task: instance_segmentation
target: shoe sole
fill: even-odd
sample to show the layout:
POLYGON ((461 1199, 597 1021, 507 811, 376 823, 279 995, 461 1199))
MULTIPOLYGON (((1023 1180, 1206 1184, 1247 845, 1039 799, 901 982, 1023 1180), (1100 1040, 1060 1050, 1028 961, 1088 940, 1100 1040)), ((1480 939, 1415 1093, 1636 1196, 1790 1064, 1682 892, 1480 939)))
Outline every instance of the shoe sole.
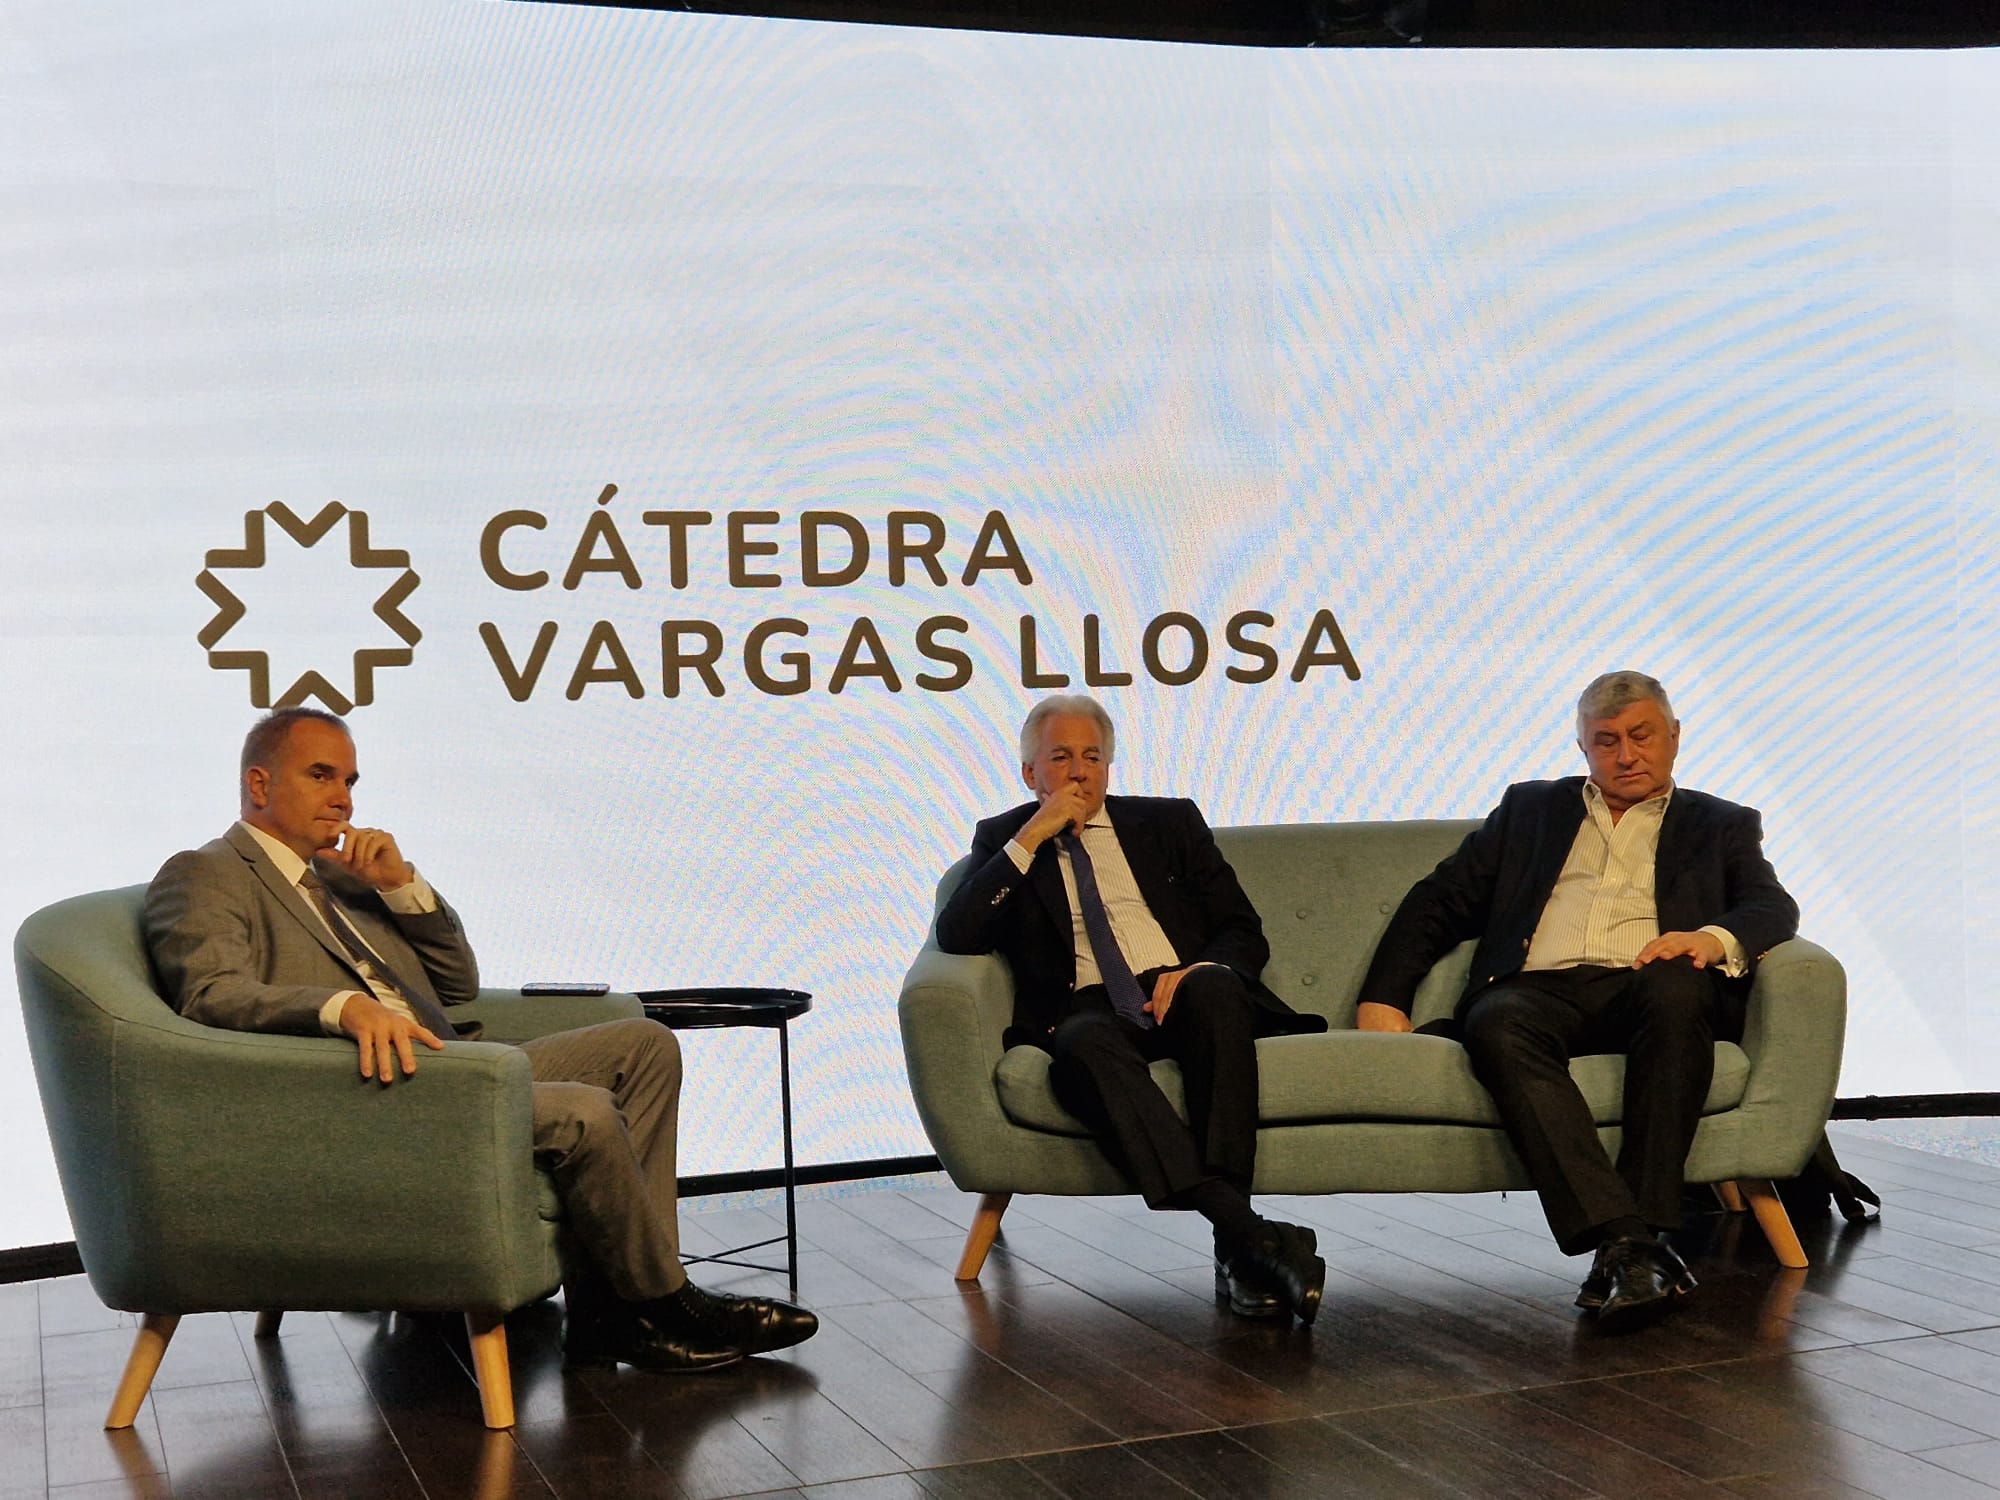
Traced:
MULTIPOLYGON (((1606 1294, 1587 1291, 1580 1291, 1573 1304, 1577 1308, 1592 1312, 1602 1308, 1606 1294)), ((1687 1297, 1700 1285, 1690 1271, 1672 1289, 1671 1296, 1677 1300, 1687 1297)))

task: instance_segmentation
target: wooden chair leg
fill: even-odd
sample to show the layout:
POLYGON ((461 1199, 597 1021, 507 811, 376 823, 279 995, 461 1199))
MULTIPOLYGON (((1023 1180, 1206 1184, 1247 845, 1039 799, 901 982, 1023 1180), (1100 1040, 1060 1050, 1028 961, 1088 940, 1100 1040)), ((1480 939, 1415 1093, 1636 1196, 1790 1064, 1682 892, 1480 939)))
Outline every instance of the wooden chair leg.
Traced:
POLYGON ((104 1425, 108 1431, 132 1427, 179 1321, 179 1315, 144 1314, 104 1425))
POLYGON ((958 1281, 976 1281, 989 1251, 999 1231, 1002 1216, 1012 1197, 1012 1193, 988 1193, 983 1195, 966 1240, 960 1262, 954 1274, 958 1281))
POLYGON ((1785 1209, 1770 1180, 1743 1179, 1738 1184, 1760 1228, 1766 1237, 1777 1259, 1782 1266, 1792 1269, 1805 1269, 1810 1263, 1804 1252, 1785 1209))
POLYGON ((257 1313, 253 1336, 258 1339, 274 1338, 278 1336, 283 1315, 283 1310, 266 1310, 257 1313))
POLYGON ((1724 1210, 1730 1213, 1743 1213, 1746 1209, 1746 1205, 1736 1183, 1732 1181, 1723 1181, 1712 1184, 1713 1191, 1724 1210))
POLYGON ((515 1418, 504 1319, 500 1314, 470 1313, 465 1316, 475 1375, 479 1389, 485 1425, 491 1429, 505 1429, 515 1426, 515 1418))

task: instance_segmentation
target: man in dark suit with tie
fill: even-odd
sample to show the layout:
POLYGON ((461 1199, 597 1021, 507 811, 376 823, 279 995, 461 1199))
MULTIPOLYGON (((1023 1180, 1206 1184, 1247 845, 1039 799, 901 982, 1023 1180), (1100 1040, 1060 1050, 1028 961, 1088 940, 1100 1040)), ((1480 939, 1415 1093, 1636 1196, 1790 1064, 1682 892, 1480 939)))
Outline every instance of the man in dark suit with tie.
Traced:
POLYGON ((1106 796, 1115 730, 1101 705, 1078 694, 1045 699, 1030 712, 1020 734, 1021 771, 1036 800, 978 824, 967 873, 937 919, 938 946, 953 953, 1000 952, 1013 973, 1017 1006, 1006 1044, 1039 1046, 1051 1052, 1050 1082, 1058 1101, 1087 1125, 1105 1152, 1135 1182, 1150 1207, 1198 1210, 1215 1226, 1217 1292, 1241 1315, 1316 1317, 1325 1275, 1312 1230, 1259 1217, 1248 1200, 1255 1166, 1258 1090, 1255 1039, 1264 1035, 1324 1029, 1323 1018, 1298 1015, 1259 981, 1269 951, 1259 918, 1191 800, 1106 796), (1180 1064, 1188 1119, 1182 1120, 1148 1073, 1148 1063, 1164 1057, 1180 1064))
POLYGON ((1565 1253, 1597 1252, 1578 1300, 1610 1332, 1651 1323, 1695 1282, 1657 1232, 1677 1226, 1683 1169, 1712 1077, 1714 1040, 1740 1037, 1751 976, 1761 955, 1796 934, 1798 909, 1763 856, 1758 812, 1673 784, 1680 729, 1660 682, 1637 672, 1616 672, 1594 680, 1578 700, 1577 733, 1590 776, 1513 785, 1483 825, 1408 894, 1383 935, 1359 995, 1360 1028, 1406 1032, 1415 989, 1434 963, 1462 941, 1477 939, 1471 978, 1456 1010, 1456 1028, 1538 1192, 1551 1229, 1565 1253), (1575 1055, 1626 1053, 1621 1149, 1609 1160, 1567 1065, 1575 1055))
MULTIPOLYGON (((165 991, 180 1013, 205 1024, 236 1029, 345 1036, 357 1043, 359 1074, 385 1085, 418 1072, 417 1051, 459 1039, 445 1008, 477 998, 477 965, 457 915, 410 865, 390 833, 351 825, 356 749, 342 721, 317 709, 275 711, 251 729, 241 757, 241 819, 218 840, 170 858, 150 886, 143 913, 148 943, 165 991)), ((524 1044, 531 1066, 535 1156, 557 1181, 568 1221, 588 1261, 566 1276, 565 1358, 573 1365, 604 1366, 621 1362, 659 1371, 704 1371, 803 1341, 818 1327, 813 1314, 776 1300, 710 1294, 688 1281, 677 1251, 675 1151, 681 1056, 671 1031, 635 1018, 554 1034, 524 1044)))

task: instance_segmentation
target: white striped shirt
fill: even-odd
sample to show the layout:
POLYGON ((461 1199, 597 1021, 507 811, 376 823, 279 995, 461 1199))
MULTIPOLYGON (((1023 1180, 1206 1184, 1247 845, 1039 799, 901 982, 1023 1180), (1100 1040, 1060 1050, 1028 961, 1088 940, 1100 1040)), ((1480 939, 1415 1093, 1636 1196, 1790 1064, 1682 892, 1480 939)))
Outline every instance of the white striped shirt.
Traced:
MULTIPOLYGON (((1081 835, 1113 933, 1134 976, 1152 969, 1181 968, 1182 961, 1146 904, 1110 820, 1108 809, 1101 808, 1086 824, 1081 835)), ((1084 926, 1070 854, 1058 844, 1057 854, 1072 920, 1077 990, 1104 982, 1084 926)), ((1026 875, 1033 857, 1011 840, 1005 848, 1014 864, 1026 875)))
MULTIPOLYGON (((1660 934, 1655 889, 1655 867, 1661 827, 1672 790, 1629 807, 1615 822, 1598 786, 1587 780, 1582 791, 1586 814, 1534 932, 1523 968, 1530 971, 1566 968, 1582 965, 1629 966, 1640 951, 1660 934)), ((1725 929, 1711 925, 1699 929, 1717 936, 1725 951, 1724 974, 1738 978, 1748 967, 1740 943, 1725 929)))

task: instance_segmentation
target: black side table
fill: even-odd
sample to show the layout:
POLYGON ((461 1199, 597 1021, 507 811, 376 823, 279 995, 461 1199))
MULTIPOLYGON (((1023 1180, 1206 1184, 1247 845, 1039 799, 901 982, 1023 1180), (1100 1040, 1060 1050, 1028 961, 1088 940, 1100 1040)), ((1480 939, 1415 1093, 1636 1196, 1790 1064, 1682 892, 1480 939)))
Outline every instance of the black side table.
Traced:
POLYGON ((789 989, 754 987, 636 990, 647 1017, 676 1030, 750 1026, 778 1031, 786 1217, 786 1233, 710 1255, 682 1257, 684 1264, 716 1263, 769 1271, 787 1270, 792 1301, 798 1298, 798 1246, 796 1228, 795 1175, 789 1054, 789 1021, 811 1009, 811 993, 789 989), (779 1242, 787 1245, 787 1265, 780 1267, 740 1258, 779 1242))

